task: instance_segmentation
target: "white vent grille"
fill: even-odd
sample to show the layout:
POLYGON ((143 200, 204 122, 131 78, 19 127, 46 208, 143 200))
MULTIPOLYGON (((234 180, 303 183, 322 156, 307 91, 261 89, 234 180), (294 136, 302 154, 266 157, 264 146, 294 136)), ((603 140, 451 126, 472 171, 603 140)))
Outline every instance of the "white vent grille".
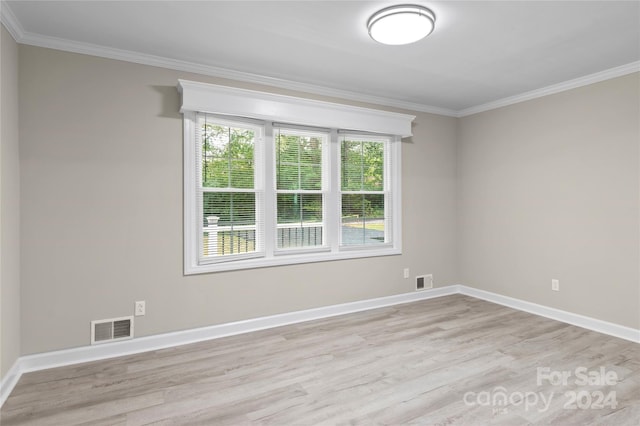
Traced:
POLYGON ((130 339, 133 337, 133 316, 124 317, 91 321, 91 345, 115 341, 130 339))
POLYGON ((416 290, 422 290, 429 289, 433 288, 433 274, 429 274, 427 275, 416 276, 416 290))

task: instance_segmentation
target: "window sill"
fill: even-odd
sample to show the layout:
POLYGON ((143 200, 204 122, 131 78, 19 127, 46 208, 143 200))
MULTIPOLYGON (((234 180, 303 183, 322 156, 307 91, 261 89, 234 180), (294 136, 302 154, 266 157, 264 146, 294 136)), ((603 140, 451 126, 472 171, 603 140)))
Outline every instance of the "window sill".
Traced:
POLYGON ((271 258, 255 258, 226 262, 222 262, 199 265, 189 265, 185 264, 184 275, 193 275, 198 274, 240 270, 269 267, 329 261, 351 259, 398 255, 402 254, 402 249, 391 247, 385 247, 378 249, 351 250, 336 252, 320 252, 311 254, 307 253, 298 255, 292 254, 285 256, 275 256, 271 258))

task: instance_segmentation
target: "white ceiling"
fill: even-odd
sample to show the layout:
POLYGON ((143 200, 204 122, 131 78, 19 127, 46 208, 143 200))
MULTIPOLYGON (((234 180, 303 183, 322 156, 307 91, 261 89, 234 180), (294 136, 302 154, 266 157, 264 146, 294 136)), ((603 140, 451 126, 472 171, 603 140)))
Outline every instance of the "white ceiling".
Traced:
POLYGON ((455 115, 572 80, 618 68, 624 73, 640 69, 640 1, 413 1, 433 9, 436 15, 436 29, 429 37, 409 46, 385 46, 370 40, 365 25, 368 17, 381 8, 401 2, 379 1, 9 1, 2 5, 2 20, 19 42, 133 60, 141 63, 162 64, 179 69, 200 70, 207 74, 227 76, 355 98, 455 115))

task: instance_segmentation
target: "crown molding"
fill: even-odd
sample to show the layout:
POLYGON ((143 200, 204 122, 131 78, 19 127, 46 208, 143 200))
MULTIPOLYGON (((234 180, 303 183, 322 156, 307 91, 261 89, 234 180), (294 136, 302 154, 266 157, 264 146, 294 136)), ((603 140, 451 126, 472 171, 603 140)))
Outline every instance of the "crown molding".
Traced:
POLYGON ((359 102, 391 107, 412 111, 416 111, 448 116, 456 116, 456 111, 448 109, 390 98, 371 95, 314 84, 300 82, 219 67, 135 52, 131 51, 32 33, 24 30, 7 5, 3 3, 2 10, 2 22, 17 42, 23 44, 89 55, 175 70, 263 85, 359 102))
POLYGON ((574 79, 517 95, 501 99, 495 101, 461 110, 456 113, 456 117, 462 117, 503 107, 530 100, 562 92, 611 79, 619 77, 636 72, 640 72, 640 61, 636 61, 631 63, 574 79))
POLYGON ((25 31, 21 24, 4 0, 0 0, 0 21, 18 43, 123 61, 221 78, 257 84, 347 100, 414 111, 459 118, 507 106, 622 76, 640 71, 640 61, 635 62, 538 89, 460 110, 456 110, 384 97, 327 87, 317 84, 312 84, 213 66, 120 49, 37 34, 25 31))
POLYGON ((23 27, 13 13, 13 12, 9 6, 4 0, 0 0, 0 21, 11 35, 16 42, 19 42, 23 38, 25 33, 23 27))

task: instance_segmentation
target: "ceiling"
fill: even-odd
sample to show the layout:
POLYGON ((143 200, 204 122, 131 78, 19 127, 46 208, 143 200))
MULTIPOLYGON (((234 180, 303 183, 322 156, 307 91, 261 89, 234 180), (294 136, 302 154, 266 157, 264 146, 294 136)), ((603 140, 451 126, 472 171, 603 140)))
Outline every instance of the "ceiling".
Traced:
POLYGON ((432 9, 436 15, 436 29, 429 37, 410 45, 388 46, 376 43, 368 35, 365 24, 371 14, 387 6, 401 2, 379 1, 28 1, 7 1, 2 4, 2 21, 18 42, 146 63, 334 95, 342 97, 453 115, 480 109, 536 91, 543 92, 551 86, 561 87, 565 82, 617 69, 619 74, 640 70, 640 1, 414 1, 432 9))

